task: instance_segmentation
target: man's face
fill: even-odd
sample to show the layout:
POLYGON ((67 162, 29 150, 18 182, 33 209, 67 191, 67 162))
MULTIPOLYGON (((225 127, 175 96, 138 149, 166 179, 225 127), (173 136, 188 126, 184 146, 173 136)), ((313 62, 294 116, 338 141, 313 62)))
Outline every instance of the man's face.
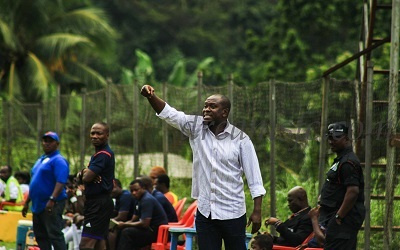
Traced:
POLYGON ((57 150, 59 143, 50 137, 44 137, 42 140, 42 147, 45 154, 49 154, 57 150))
POLYGON ((328 142, 332 151, 336 153, 339 152, 345 148, 346 148, 348 142, 348 138, 344 135, 339 136, 335 136, 329 135, 328 138, 328 142))
POLYGON ((155 183, 155 189, 160 190, 162 189, 163 184, 158 182, 158 178, 156 178, 155 183))
POLYGON ((131 187, 132 194, 135 199, 140 200, 146 190, 139 185, 139 183, 134 183, 131 187))
POLYGON ((113 180, 113 188, 111 192, 111 197, 114 198, 118 197, 119 193, 120 194, 121 189, 113 180))
POLYGON ((154 186, 155 184, 156 186, 156 181, 158 176, 157 172, 153 170, 151 170, 149 176, 152 180, 154 186))
POLYGON ((11 173, 9 171, 7 166, 2 166, 0 169, 0 177, 5 183, 11 175, 11 173))
POLYGON ((76 191, 76 187, 74 186, 74 182, 73 184, 70 180, 68 180, 66 186, 66 192, 68 197, 70 197, 74 196, 74 195, 76 191))
POLYGON ((291 213, 295 213, 301 210, 302 209, 302 205, 300 199, 296 196, 292 194, 288 194, 287 198, 288 204, 289 209, 293 212, 291 213))
POLYGON ((91 141, 93 146, 98 147, 104 146, 108 141, 109 134, 108 133, 103 125, 99 124, 94 124, 91 129, 90 134, 91 141))
POLYGON ((208 97, 205 102, 202 112, 204 121, 205 123, 210 124, 214 123, 219 124, 222 122, 226 121, 228 116, 229 110, 222 105, 221 102, 221 97, 216 95, 215 95, 208 97))

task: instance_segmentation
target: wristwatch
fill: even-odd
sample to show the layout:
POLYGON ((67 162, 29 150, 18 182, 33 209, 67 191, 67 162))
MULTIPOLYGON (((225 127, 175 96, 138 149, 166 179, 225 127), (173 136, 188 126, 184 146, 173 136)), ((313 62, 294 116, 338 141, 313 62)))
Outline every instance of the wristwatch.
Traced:
POLYGON ((49 200, 54 201, 55 201, 55 197, 51 196, 50 195, 49 200))
POLYGON ((342 218, 338 215, 340 214, 336 214, 335 217, 335 219, 342 221, 342 218))

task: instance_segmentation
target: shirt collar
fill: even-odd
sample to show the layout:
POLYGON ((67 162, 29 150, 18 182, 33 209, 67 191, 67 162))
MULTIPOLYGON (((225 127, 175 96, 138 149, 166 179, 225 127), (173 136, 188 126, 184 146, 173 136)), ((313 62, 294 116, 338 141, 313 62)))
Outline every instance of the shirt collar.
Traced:
POLYGON ((335 160, 338 160, 348 153, 351 152, 352 152, 352 147, 351 145, 345 148, 337 154, 337 158, 336 156, 335 160))
POLYGON ((290 218, 292 218, 299 215, 300 213, 310 208, 310 206, 308 206, 304 208, 295 213, 292 214, 290 218))
MULTIPOLYGON (((228 119, 226 122, 227 123, 224 129, 219 135, 226 133, 231 134, 233 130, 233 125, 230 124, 230 123, 228 119)), ((203 127, 203 129, 209 129, 209 126, 206 124, 204 124, 203 127)))
POLYGON ((43 154, 41 158, 43 159, 49 157, 49 158, 57 154, 59 154, 59 150, 56 150, 51 153, 47 155, 48 154, 43 154))

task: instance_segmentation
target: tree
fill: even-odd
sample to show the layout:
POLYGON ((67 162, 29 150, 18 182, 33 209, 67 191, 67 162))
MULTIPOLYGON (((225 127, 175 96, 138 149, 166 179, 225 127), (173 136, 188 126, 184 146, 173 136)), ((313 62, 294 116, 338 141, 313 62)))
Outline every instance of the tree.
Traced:
POLYGON ((77 1, 47 1, 43 0, 31 1, 18 0, 14 1, 0 0, 0 91, 3 96, 11 99, 15 97, 31 101, 45 99, 54 94, 55 85, 60 84, 63 91, 67 91, 78 86, 86 85, 90 87, 104 86, 106 82, 105 78, 92 66, 102 65, 98 61, 109 62, 113 60, 112 52, 116 31, 109 25, 107 17, 102 10, 85 5, 77 1))

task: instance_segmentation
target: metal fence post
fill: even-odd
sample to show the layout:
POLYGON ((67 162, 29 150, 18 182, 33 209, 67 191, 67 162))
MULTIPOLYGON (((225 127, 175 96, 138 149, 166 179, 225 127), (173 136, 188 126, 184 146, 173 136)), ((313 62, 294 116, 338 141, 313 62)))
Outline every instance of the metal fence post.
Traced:
POLYGON ((234 121, 234 110, 233 106, 234 100, 233 90, 234 86, 233 78, 233 74, 229 74, 228 77, 228 97, 230 100, 231 104, 231 108, 229 114, 229 119, 230 123, 233 123, 234 121))
POLYGON ((60 126, 61 122, 60 123, 61 115, 61 85, 59 84, 57 84, 56 97, 56 104, 55 119, 55 131, 61 135, 61 130, 60 126))
POLYGON ((202 93, 202 86, 203 74, 200 70, 197 75, 197 97, 198 113, 202 112, 201 111, 203 106, 202 93))
POLYGON ((139 102, 138 98, 139 98, 138 82, 136 79, 133 84, 133 153, 134 151, 133 158, 133 166, 134 168, 133 173, 135 179, 139 176, 139 125, 139 120, 138 116, 139 112, 139 102))
POLYGON ((326 75, 323 79, 322 92, 322 104, 321 117, 320 136, 319 159, 319 193, 321 192, 322 186, 324 182, 326 158, 326 153, 327 139, 325 135, 327 127, 328 113, 329 113, 328 104, 329 101, 328 98, 330 82, 330 77, 326 75))
MULTIPOLYGON (((276 181, 275 170, 275 144, 276 122, 276 104, 275 81, 271 80, 269 84, 270 85, 269 92, 269 105, 270 127, 270 196, 271 202, 270 209, 270 213, 272 217, 276 217, 276 181)), ((272 228, 272 229, 274 233, 274 228, 272 228)))
POLYGON ((386 159, 387 157, 386 175, 385 204, 386 202, 384 221, 384 249, 391 249, 393 236, 393 213, 394 209, 393 204, 394 197, 395 179, 396 176, 394 167, 396 158, 396 148, 390 144, 392 137, 396 135, 397 119, 398 72, 399 66, 399 37, 400 7, 400 0, 392 0, 392 12, 391 35, 390 65, 389 86, 388 124, 388 133, 386 159))
POLYGON ((40 156, 42 152, 41 145, 41 138, 43 131, 43 111, 43 104, 41 101, 38 105, 37 112, 37 134, 38 138, 37 143, 37 153, 38 157, 40 156))
POLYGON ((86 104, 87 106, 86 99, 86 88, 82 88, 81 99, 82 97, 82 108, 80 120, 80 164, 79 168, 75 169, 75 173, 76 172, 80 171, 78 170, 84 167, 85 162, 85 152, 86 154, 85 145, 85 140, 87 136, 86 127, 86 108, 87 110, 86 104))
POLYGON ((12 121, 12 105, 11 101, 8 101, 7 104, 7 120, 6 122, 7 126, 6 131, 7 131, 6 135, 7 139, 7 165, 11 165, 12 146, 12 131, 11 127, 12 121))
POLYGON ((373 89, 372 85, 373 77, 373 62, 369 61, 367 63, 367 71, 366 94, 366 110, 365 125, 366 129, 365 140, 365 185, 364 187, 365 203, 366 212, 364 224, 364 250, 370 250, 370 221, 371 187, 371 180, 372 150, 371 151, 372 144, 372 127, 373 97, 373 89))
MULTIPOLYGON (((168 174, 168 153, 169 149, 168 144, 168 125, 164 122, 162 123, 163 139, 163 164, 166 171, 168 174)), ((162 90, 163 94, 163 98, 166 102, 167 100, 167 92, 168 94, 167 88, 167 84, 165 83, 163 83, 162 90)))
MULTIPOLYGON (((111 134, 112 133, 111 118, 111 82, 110 80, 107 81, 106 94, 106 121, 109 127, 109 134, 111 134)), ((109 137, 108 142, 111 146, 111 141, 112 137, 109 137)))

